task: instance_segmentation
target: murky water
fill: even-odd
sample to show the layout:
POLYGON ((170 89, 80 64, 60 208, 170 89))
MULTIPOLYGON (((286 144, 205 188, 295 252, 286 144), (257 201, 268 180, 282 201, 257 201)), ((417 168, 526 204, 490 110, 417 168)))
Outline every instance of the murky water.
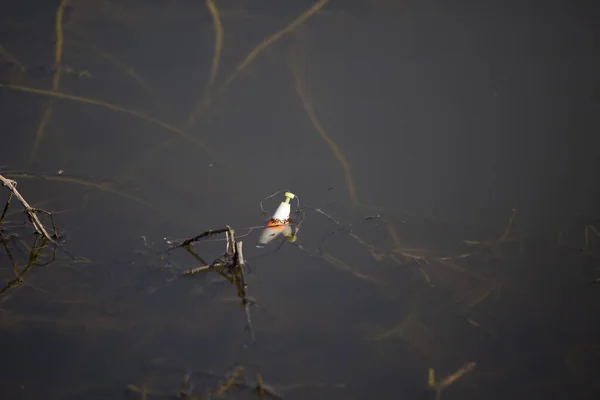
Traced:
MULTIPOLYGON (((214 2, 223 30, 216 34, 211 2, 136 2, 72 0, 64 10, 61 36, 55 29, 57 4, 31 9, 15 3, 4 11, 0 29, 1 175, 18 182, 18 190, 32 205, 52 212, 64 243, 57 248, 34 234, 15 197, 2 223, 0 258, 0 388, 3 399, 177 398, 181 391, 200 397, 259 398, 257 378, 285 399, 420 399, 440 397, 444 399, 593 398, 600 388, 594 373, 600 357, 598 313, 598 189, 596 181, 599 118, 594 101, 600 58, 593 50, 593 11, 548 9, 511 14, 498 8, 452 10, 430 1, 398 6, 389 2, 296 2, 288 7, 270 2, 214 2), (257 304, 249 309, 251 326, 235 287, 213 271, 186 277, 182 272, 203 264, 181 248, 165 253, 169 243, 228 225, 243 243, 248 294, 257 304), (294 244, 278 238, 262 250, 254 245, 269 214, 261 213, 260 200, 283 188, 299 195, 302 224, 294 244), (313 6, 322 8, 302 22, 260 44, 313 6), (60 79, 56 80, 56 42, 62 36, 60 79), (238 365, 244 372, 227 383, 238 365)), ((216 235, 194 244, 194 249, 208 264, 224 255, 226 237, 216 235)), ((283 198, 282 193, 264 201, 270 213, 283 198)), ((0 186, 2 206, 10 191, 0 186)))

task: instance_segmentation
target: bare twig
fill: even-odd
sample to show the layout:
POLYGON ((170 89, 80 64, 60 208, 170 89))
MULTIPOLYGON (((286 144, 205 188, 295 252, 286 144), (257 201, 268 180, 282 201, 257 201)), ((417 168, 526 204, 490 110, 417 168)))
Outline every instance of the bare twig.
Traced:
POLYGON ((244 242, 235 240, 235 231, 227 224, 226 228, 207 231, 184 241, 180 244, 173 246, 169 250, 176 248, 183 247, 195 258, 202 263, 202 265, 186 271, 182 274, 187 276, 209 271, 214 270, 218 273, 225 279, 236 286, 237 294, 241 301, 245 309, 247 323, 246 328, 250 335, 252 344, 255 339, 251 319, 250 308, 255 302, 247 297, 247 284, 245 274, 245 261, 242 250, 244 242), (198 255, 191 248, 191 244, 203 238, 220 233, 225 233, 226 237, 226 244, 225 251, 222 258, 216 259, 213 263, 209 265, 198 255))
POLYGON ((203 238, 214 235, 222 233, 229 231, 230 228, 223 228, 225 229, 211 230, 207 231, 186 240, 180 244, 179 244, 172 247, 170 248, 173 249, 187 246, 203 238))
MULTIPOLYGON (((50 242, 56 244, 57 242, 57 234, 53 219, 52 220, 54 233, 50 235, 39 219, 36 213, 44 213, 52 217, 50 212, 32 207, 19 192, 16 187, 17 186, 17 182, 6 178, 0 174, 0 180, 4 186, 6 186, 11 191, 11 195, 9 198, 9 202, 13 195, 20 201, 24 208, 29 220, 37 233, 41 235, 50 242)), ((6 205, 5 210, 9 207, 6 205)), ((4 213, 3 211, 2 217, 4 217, 4 213)))

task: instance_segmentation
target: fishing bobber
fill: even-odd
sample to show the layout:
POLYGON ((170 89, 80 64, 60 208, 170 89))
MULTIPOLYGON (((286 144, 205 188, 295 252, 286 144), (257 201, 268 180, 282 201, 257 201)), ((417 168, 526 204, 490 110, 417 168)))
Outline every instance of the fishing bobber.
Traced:
POLYGON ((272 221, 282 223, 288 223, 290 218, 291 210, 291 206, 290 201, 296 196, 290 192, 285 192, 284 197, 285 195, 285 200, 282 202, 280 204, 271 218, 270 222, 272 221))
POLYGON ((290 192, 285 192, 285 199, 278 207, 265 226, 255 247, 262 248, 282 233, 289 242, 295 242, 296 237, 291 227, 289 226, 291 210, 291 206, 290 201, 296 196, 290 192))

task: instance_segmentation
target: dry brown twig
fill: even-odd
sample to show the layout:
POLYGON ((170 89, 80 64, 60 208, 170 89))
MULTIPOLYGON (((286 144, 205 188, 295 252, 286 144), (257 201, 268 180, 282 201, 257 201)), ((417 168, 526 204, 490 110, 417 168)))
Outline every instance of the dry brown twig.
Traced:
POLYGON ((4 177, 0 173, 0 181, 2 185, 8 188, 11 193, 10 194, 1 217, 0 222, 1 223, 3 219, 13 196, 17 198, 23 206, 30 222, 33 226, 36 232, 41 235, 50 242, 56 244, 58 239, 57 231, 55 226, 53 217, 51 213, 45 210, 33 207, 30 205, 17 189, 17 182, 4 177), (47 231, 37 215, 38 213, 42 213, 48 215, 52 222, 53 231, 52 235, 47 231))
POLYGON ((208 271, 213 270, 215 271, 229 282, 235 284, 238 296, 245 309, 247 324, 246 328, 250 335, 252 344, 255 341, 250 312, 250 306, 254 305, 254 301, 248 297, 248 287, 245 272, 246 267, 242 249, 243 242, 235 240, 235 232, 228 224, 224 229, 210 230, 202 233, 186 240, 179 244, 172 246, 169 250, 184 247, 196 260, 201 261, 203 265, 189 269, 183 272, 183 276, 189 276, 208 271), (226 244, 225 251, 222 257, 215 260, 212 264, 208 265, 191 247, 192 244, 204 238, 221 233, 225 233, 226 237, 226 244))

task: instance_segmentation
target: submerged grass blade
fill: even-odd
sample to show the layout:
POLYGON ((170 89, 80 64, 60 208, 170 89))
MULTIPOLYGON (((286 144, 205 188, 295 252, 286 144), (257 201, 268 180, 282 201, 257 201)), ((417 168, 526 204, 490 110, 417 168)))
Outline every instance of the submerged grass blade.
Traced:
POLYGON ((375 277, 362 273, 349 266, 349 265, 335 257, 327 253, 325 253, 320 257, 324 260, 337 269, 344 272, 352 275, 357 278, 368 282, 382 285, 384 283, 375 277))
POLYGON ((109 103, 89 98, 58 92, 16 85, 4 84, 0 83, 0 88, 4 88, 12 90, 25 92, 58 98, 83 103, 89 104, 109 109, 116 112, 130 115, 159 126, 169 131, 174 133, 192 143, 197 147, 211 154, 217 153, 201 141, 187 134, 180 129, 150 116, 142 112, 128 109, 109 103))
MULTIPOLYGON (((212 63, 211 72, 205 93, 198 106, 194 108, 181 130, 183 132, 191 126, 199 117, 204 116, 204 112, 208 109, 211 103, 211 96, 210 91, 214 85, 218 72, 220 61, 220 56, 222 49, 222 41, 223 31, 219 12, 216 6, 212 0, 205 0, 212 17, 215 31, 215 50, 212 63)), ((217 90, 216 94, 223 94, 231 83, 263 50, 286 34, 291 32, 298 26, 321 9, 330 0, 320 0, 282 29, 274 34, 266 38, 253 49, 237 67, 221 87, 217 90)), ((159 153, 173 141, 169 139, 151 150, 141 158, 140 162, 149 160, 159 153)), ((129 172, 138 168, 134 166, 130 168, 129 172)), ((129 176, 130 172, 124 175, 129 176)))
POLYGON ((62 57, 63 53, 63 47, 64 35, 62 22, 65 8, 69 2, 69 0, 61 0, 61 1, 57 10, 55 23, 56 29, 55 61, 56 72, 54 75, 52 84, 53 90, 57 90, 59 86, 61 74, 60 75, 62 57))
POLYGON ((239 63, 234 72, 226 81, 219 91, 220 92, 224 92, 234 79, 249 65, 250 65, 259 54, 270 45, 285 35, 291 32, 309 18, 317 12, 327 4, 329 0, 319 0, 308 9, 299 15, 296 19, 291 22, 281 30, 266 38, 251 51, 241 63, 239 63))
POLYGON ((20 173, 6 173, 5 176, 17 179, 35 179, 70 183, 95 189, 105 192, 118 195, 120 196, 136 202, 150 208, 154 208, 154 206, 147 202, 133 195, 124 192, 116 188, 112 182, 96 182, 87 179, 74 177, 57 175, 58 176, 49 176, 36 174, 20 173))
POLYGON ((321 124, 308 97, 304 87, 305 87, 302 74, 298 66, 293 63, 291 67, 295 82, 295 87, 304 108, 313 126, 320 136, 330 148, 336 158, 341 165, 344 171, 345 179, 350 198, 354 205, 359 205, 356 189, 351 171, 351 167, 343 153, 336 144, 329 136, 321 124))
MULTIPOLYGON (((55 32, 56 36, 55 53, 55 69, 52 82, 52 91, 55 92, 59 90, 61 75, 61 63, 63 51, 63 39, 64 35, 62 22, 65 8, 69 1, 70 0, 61 0, 56 13, 55 32)), ((36 157, 41 142, 44 136, 45 131, 52 114, 52 102, 50 101, 45 110, 42 118, 38 126, 30 155, 30 161, 34 161, 36 157)))
POLYGON ((209 78, 205 91, 200 101, 190 114, 185 125, 187 130, 195 121, 196 117, 206 109, 210 102, 211 91, 219 71, 220 57, 222 51, 223 41, 223 28, 220 17, 220 13, 213 0, 206 0, 206 5, 210 12, 213 21, 213 25, 215 33, 215 42, 214 51, 209 78))
POLYGON ((4 84, 0 83, 0 88, 4 88, 12 90, 53 97, 71 101, 89 104, 106 108, 116 112, 122 113, 134 116, 159 126, 174 133, 178 133, 179 129, 173 126, 151 117, 141 112, 124 108, 113 104, 90 98, 63 93, 16 85, 4 84))

